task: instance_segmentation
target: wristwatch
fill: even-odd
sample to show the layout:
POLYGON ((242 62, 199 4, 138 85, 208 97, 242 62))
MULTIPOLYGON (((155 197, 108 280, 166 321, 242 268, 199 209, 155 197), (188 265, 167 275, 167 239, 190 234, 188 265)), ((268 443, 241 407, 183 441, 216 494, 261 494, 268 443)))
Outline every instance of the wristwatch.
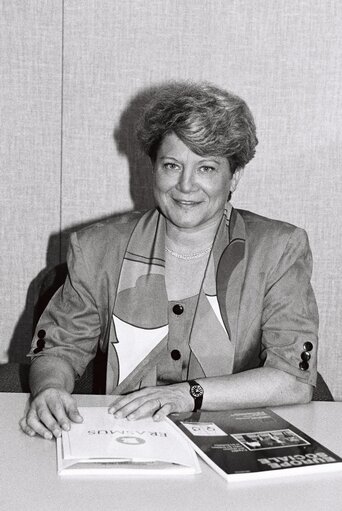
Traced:
POLYGON ((193 411, 196 412, 196 411, 201 409, 203 398, 204 393, 204 389, 202 387, 197 381, 193 380, 188 380, 188 382, 190 386, 190 395, 193 397, 194 401, 194 406, 193 411))

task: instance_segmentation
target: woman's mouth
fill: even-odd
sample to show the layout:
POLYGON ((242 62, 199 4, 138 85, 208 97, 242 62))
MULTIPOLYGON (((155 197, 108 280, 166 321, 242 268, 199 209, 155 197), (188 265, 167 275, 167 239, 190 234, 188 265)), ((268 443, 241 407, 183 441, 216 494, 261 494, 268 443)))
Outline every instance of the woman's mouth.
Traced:
POLYGON ((199 203, 198 201, 184 200, 173 199, 177 204, 183 207, 192 207, 198 205, 199 203))

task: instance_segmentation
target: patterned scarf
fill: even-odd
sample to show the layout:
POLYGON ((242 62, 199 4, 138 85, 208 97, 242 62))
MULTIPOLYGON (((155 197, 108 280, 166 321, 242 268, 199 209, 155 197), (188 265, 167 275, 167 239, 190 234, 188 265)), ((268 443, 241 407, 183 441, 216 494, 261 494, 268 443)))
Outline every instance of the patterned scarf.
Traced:
MULTIPOLYGON (((169 325, 168 316, 168 301, 165 283, 165 219, 156 209, 145 213, 140 219, 134 229, 127 246, 121 269, 113 313, 113 321, 108 350, 107 375, 107 394, 123 394, 143 386, 156 385, 156 368, 161 357, 165 355, 165 349, 167 345, 169 325)), ((245 270, 245 231, 243 219, 228 203, 216 234, 198 297, 190 335, 190 355, 188 373, 189 379, 229 374, 233 372, 234 353, 241 286, 243 281, 245 270)))

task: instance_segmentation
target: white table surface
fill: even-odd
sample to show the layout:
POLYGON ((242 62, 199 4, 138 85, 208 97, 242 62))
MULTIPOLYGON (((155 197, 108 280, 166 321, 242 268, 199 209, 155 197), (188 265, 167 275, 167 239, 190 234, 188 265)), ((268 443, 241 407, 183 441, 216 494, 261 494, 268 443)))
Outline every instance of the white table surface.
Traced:
MULTIPOLYGON (((133 477, 119 476, 62 478, 57 475, 55 441, 49 441, 37 437, 31 438, 21 432, 17 422, 23 416, 28 394, 0 393, 0 510, 51 511, 100 511, 105 510, 138 511, 203 511, 245 511, 295 511, 299 510, 322 511, 342 511, 342 471, 328 474, 305 475, 251 482, 228 483, 201 461, 202 473, 194 476, 161 478, 141 476, 133 477)), ((315 402, 307 405, 280 407, 273 410, 342 457, 342 403, 328 402, 315 402)), ((111 396, 90 396, 78 395, 77 399, 79 406, 107 406, 111 400, 111 396)))

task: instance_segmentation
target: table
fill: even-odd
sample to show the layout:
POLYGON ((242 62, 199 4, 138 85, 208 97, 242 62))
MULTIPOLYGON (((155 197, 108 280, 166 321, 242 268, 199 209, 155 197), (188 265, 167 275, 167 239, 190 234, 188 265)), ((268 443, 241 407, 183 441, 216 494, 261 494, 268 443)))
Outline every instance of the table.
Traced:
MULTIPOLYGON (((31 438, 21 433, 18 422, 24 411, 28 398, 28 394, 0 393, 0 432, 0 509, 8 511, 38 511, 94 511, 107 509, 111 511, 172 511, 235 511, 278 511, 317 510, 342 511, 342 471, 333 473, 287 477, 283 479, 236 483, 228 483, 201 461, 202 474, 184 477, 159 478, 139 477, 104 477, 62 478, 57 475, 55 442, 36 437, 31 438)), ((276 412, 342 457, 342 402, 313 402, 307 405, 287 406, 275 408, 276 412)), ((111 401, 111 396, 79 395, 75 397, 80 406, 107 406, 111 401)))

